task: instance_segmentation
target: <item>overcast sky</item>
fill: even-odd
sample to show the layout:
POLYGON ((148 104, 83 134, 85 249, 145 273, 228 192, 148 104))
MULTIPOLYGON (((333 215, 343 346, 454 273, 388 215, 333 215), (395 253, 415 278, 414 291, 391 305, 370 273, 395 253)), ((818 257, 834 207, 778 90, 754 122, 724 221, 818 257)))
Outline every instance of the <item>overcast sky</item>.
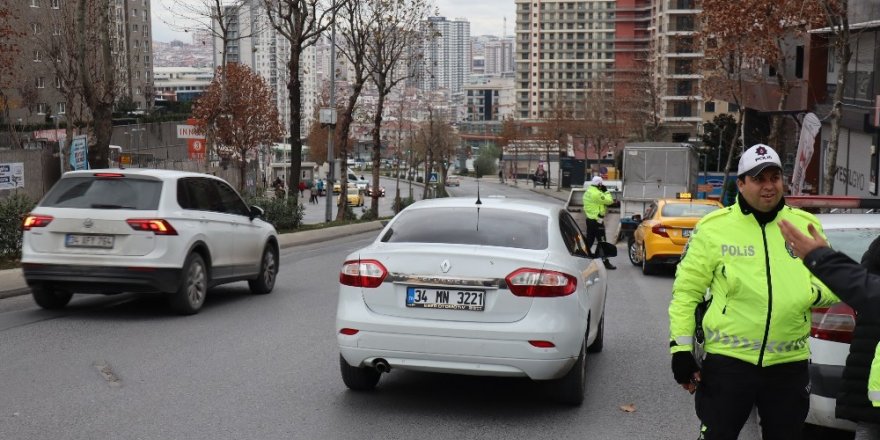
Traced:
MULTIPOLYGON (((464 18, 471 23, 471 35, 502 35, 504 28, 504 18, 507 18, 506 34, 509 36, 513 35, 515 24, 515 9, 514 0, 435 0, 440 14, 448 19, 464 18)), ((165 8, 166 0, 154 0, 150 3, 153 7, 152 24, 153 39, 158 41, 167 42, 177 39, 189 43, 191 39, 190 35, 173 31, 162 21, 170 21, 171 17, 165 8)))

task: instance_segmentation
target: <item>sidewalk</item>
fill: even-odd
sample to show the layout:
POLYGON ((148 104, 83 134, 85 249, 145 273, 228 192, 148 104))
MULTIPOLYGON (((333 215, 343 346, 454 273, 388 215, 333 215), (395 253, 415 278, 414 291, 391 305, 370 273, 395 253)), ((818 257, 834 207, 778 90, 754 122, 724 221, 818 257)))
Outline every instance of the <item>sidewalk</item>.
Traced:
MULTIPOLYGON (((300 245, 315 243, 337 238, 373 231, 378 231, 383 227, 380 221, 364 223, 289 233, 279 235, 279 244, 282 249, 300 245)), ((29 294, 30 290, 25 282, 21 268, 16 269, 0 270, 0 299, 29 294)))

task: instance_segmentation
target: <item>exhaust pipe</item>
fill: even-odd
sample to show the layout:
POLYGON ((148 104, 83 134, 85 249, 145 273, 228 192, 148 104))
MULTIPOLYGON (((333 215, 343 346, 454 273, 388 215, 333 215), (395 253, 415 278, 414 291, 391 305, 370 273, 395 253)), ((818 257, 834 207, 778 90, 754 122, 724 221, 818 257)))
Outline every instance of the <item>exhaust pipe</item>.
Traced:
POLYGON ((382 373, 386 373, 390 372, 391 368, 387 361, 385 359, 379 358, 373 362, 373 365, 377 372, 382 373))

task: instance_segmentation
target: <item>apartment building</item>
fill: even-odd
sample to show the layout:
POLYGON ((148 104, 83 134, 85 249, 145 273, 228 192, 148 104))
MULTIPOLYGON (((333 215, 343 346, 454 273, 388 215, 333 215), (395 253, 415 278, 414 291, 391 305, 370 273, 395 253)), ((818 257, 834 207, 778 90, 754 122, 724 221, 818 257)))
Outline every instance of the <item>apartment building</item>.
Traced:
MULTIPOLYGON (((20 51, 12 76, 3 92, 9 99, 9 119, 24 124, 43 123, 48 117, 67 114, 66 100, 61 91, 61 80, 58 72, 77 60, 68 51, 73 49, 73 38, 69 34, 75 25, 77 3, 66 0, 21 0, 10 3, 13 19, 10 24, 22 35, 14 41, 20 51), (69 48, 62 54, 57 49, 63 47, 69 48)), ((146 109, 151 107, 153 99, 152 80, 153 74, 151 32, 151 11, 149 0, 111 0, 111 6, 109 35, 111 43, 111 55, 116 63, 116 102, 127 101, 134 109, 146 109)))
POLYGON ((166 101, 171 102, 185 102, 192 101, 197 98, 209 88, 214 78, 214 69, 210 67, 154 67, 154 88, 156 102, 166 101))
POLYGON ((513 117, 514 109, 514 80, 510 78, 496 78, 490 77, 464 86, 466 105, 466 115, 464 121, 500 121, 509 116, 513 117))
POLYGON ((614 45, 615 37, 615 0, 516 0, 516 117, 523 119, 546 119, 563 110, 576 117, 585 114, 585 108, 594 100, 586 98, 599 95, 610 96, 612 91, 610 87, 615 61, 614 45))
MULTIPOLYGON (((290 126, 291 114, 289 94, 287 86, 289 80, 288 63, 290 59, 290 42, 273 28, 260 2, 250 2, 238 8, 227 7, 229 23, 229 42, 225 49, 226 61, 240 63, 248 66, 265 80, 272 94, 272 102, 277 108, 282 125, 286 128, 290 126)), ((301 123, 299 136, 303 139, 307 137, 318 103, 318 61, 316 47, 313 45, 306 48, 301 55, 299 74, 301 85, 301 123)), ((215 65, 221 65, 224 48, 222 39, 214 37, 215 65)))
POLYGON ((418 83, 421 90, 427 91, 441 89, 446 89, 452 95, 460 93, 470 71, 472 61, 470 41, 470 23, 464 19, 448 20, 444 17, 429 17, 424 24, 425 32, 435 32, 438 37, 431 39, 426 39, 423 48, 424 63, 418 83))
POLYGON ((515 55, 514 51, 515 45, 515 39, 506 37, 496 41, 492 41, 485 44, 484 48, 485 66, 485 74, 502 76, 507 75, 512 75, 515 68, 515 55))
POLYGON ((699 70, 698 66, 703 54, 695 40, 700 10, 699 0, 654 0, 651 13, 652 50, 649 56, 649 61, 652 68, 656 88, 660 99, 658 109, 661 124, 665 127, 667 141, 684 142, 696 138, 701 129, 703 105, 701 86, 702 75, 699 70))

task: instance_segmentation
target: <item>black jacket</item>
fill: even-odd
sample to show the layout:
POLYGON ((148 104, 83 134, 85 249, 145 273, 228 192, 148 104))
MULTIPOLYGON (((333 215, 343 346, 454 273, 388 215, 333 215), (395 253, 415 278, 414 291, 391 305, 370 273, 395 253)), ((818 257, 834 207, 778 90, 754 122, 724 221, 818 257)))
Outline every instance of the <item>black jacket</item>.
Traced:
POLYGON ((845 255, 828 248, 817 249, 804 258, 805 265, 842 300, 855 309, 858 316, 836 404, 836 417, 845 419, 875 423, 880 423, 880 408, 874 408, 867 397, 868 378, 876 347, 880 339, 880 236, 872 242, 860 265, 845 255))

